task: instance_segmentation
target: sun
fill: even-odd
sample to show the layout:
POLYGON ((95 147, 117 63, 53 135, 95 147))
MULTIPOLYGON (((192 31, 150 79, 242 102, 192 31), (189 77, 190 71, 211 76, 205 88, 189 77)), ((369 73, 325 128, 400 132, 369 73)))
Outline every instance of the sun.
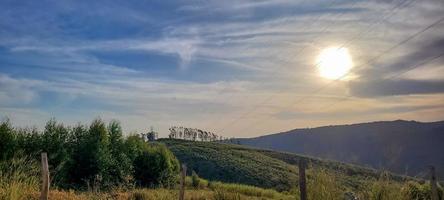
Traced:
POLYGON ((318 69, 321 76, 328 79, 342 79, 350 71, 353 66, 352 59, 350 54, 347 48, 330 47, 321 51, 316 61, 316 65, 318 69))

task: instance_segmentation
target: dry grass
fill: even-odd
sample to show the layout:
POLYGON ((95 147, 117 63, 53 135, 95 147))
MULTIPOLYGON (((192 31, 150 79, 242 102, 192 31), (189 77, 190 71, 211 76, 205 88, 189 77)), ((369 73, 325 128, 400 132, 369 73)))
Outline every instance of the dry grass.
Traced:
POLYGON ((18 159, 14 159, 9 162, 4 162, 0 163, 0 200, 17 200, 26 199, 29 195, 38 190, 39 180, 39 170, 37 166, 36 168, 36 163, 32 162, 25 158, 20 158, 18 159))
MULTIPOLYGON (((264 189, 252 186, 237 184, 230 184, 218 182, 209 182, 203 179, 199 179, 199 184, 193 184, 191 178, 187 177, 185 199, 188 200, 286 200, 299 198, 298 191, 296 188, 290 192, 282 193, 269 189, 264 189)), ((39 189, 40 181, 39 168, 36 163, 27 161, 27 159, 15 159, 7 163, 0 163, 0 200, 39 200, 39 189)), ((359 199, 370 200, 413 200, 430 199, 430 188, 428 183, 422 184, 413 181, 402 183, 393 181, 383 174, 380 179, 375 181, 369 180, 365 186, 360 190, 354 192, 359 199)), ((173 200, 178 199, 178 189, 169 189, 159 188, 157 189, 137 189, 126 191, 123 189, 118 189, 108 192, 99 193, 87 192, 51 190, 49 194, 49 199, 54 200, 107 200, 111 199, 116 200, 173 200)), ((344 187, 339 184, 338 177, 340 175, 318 169, 310 169, 308 180, 308 198, 311 200, 343 200, 346 192, 344 187)), ((442 197, 442 188, 440 188, 440 194, 442 197)))
POLYGON ((313 200, 324 200, 328 199, 331 200, 340 199, 344 199, 344 189, 338 184, 338 180, 335 174, 330 173, 325 170, 321 169, 311 169, 311 177, 308 178, 307 191, 307 195, 308 199, 313 200))

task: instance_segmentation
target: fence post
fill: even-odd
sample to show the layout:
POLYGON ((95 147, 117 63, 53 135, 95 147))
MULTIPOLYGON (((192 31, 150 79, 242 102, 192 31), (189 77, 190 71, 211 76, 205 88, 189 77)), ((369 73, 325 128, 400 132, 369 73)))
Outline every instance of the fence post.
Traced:
POLYGON ((180 183, 180 187, 179 200, 184 200, 185 184, 185 180, 187 168, 185 164, 182 164, 182 169, 180 183))
POLYGON ((432 200, 439 200, 439 198, 437 188, 437 182, 435 168, 434 166, 430 166, 430 179, 431 189, 432 195, 431 193, 432 200))
POLYGON ((48 163, 47 154, 48 153, 44 152, 42 153, 41 153, 42 171, 42 184, 40 200, 48 200, 49 186, 49 174, 48 163))
POLYGON ((300 196, 300 200, 307 200, 306 182, 306 176, 305 171, 306 167, 306 163, 305 159, 301 158, 299 160, 299 182, 300 196))

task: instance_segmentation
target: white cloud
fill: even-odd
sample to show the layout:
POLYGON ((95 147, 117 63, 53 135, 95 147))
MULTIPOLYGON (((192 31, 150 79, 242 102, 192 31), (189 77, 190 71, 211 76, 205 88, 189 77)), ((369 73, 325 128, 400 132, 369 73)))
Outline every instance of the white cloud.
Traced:
MULTIPOLYGON (((294 108, 287 107, 296 99, 312 95, 313 91, 326 83, 318 78, 313 66, 314 59, 319 50, 330 45, 337 46, 346 43, 352 54, 355 63, 359 64, 364 63, 439 17, 443 10, 443 4, 437 1, 417 2, 386 19, 381 18, 393 13, 393 5, 384 1, 360 1, 356 3, 344 2, 333 7, 355 9, 355 12, 340 13, 324 12, 316 12, 304 14, 275 16, 265 19, 252 19, 255 9, 278 5, 282 6, 309 5, 312 1, 301 2, 281 0, 273 1, 223 1, 213 1, 200 5, 185 5, 178 11, 232 17, 228 21, 206 20, 181 24, 173 24, 163 29, 162 36, 157 38, 115 39, 104 41, 45 40, 28 38, 20 40, 0 39, 0 44, 5 46, 16 52, 38 52, 44 54, 55 55, 46 67, 70 69, 70 72, 50 72, 57 75, 46 81, 16 78, 5 75, 0 76, 0 90, 1 110, 5 111, 15 103, 22 105, 30 104, 40 97, 40 91, 49 91, 71 97, 66 100, 73 102, 80 97, 99 102, 97 108, 86 109, 70 117, 64 115, 55 117, 73 121, 92 118, 98 115, 120 119, 129 126, 139 130, 151 125, 160 126, 164 133, 167 126, 178 124, 200 127, 217 121, 218 128, 224 126, 231 120, 259 105, 259 107, 227 131, 228 135, 236 135, 239 128, 253 122, 258 118, 269 118, 266 124, 262 125, 260 132, 264 132, 310 125, 350 122, 357 118, 350 113, 361 113, 360 117, 361 121, 377 119, 378 114, 361 114, 369 110, 352 110, 351 105, 359 109, 367 108, 379 110, 384 109, 383 103, 360 99, 352 99, 353 104, 341 103, 335 109, 319 113, 318 108, 347 94, 346 86, 339 84, 313 96, 308 103, 299 105, 294 108), (225 66, 249 71, 248 76, 230 81, 215 81, 208 83, 197 83, 189 81, 176 81, 147 78, 138 75, 138 71, 127 67, 102 63, 87 52, 132 51, 132 50, 158 54, 177 55, 182 70, 194 70, 191 66, 195 60, 201 60, 221 63, 225 66), (313 118, 309 120, 301 119, 296 123, 271 117, 282 110, 301 111, 309 116, 318 114, 328 116, 343 114, 340 119, 313 118), (274 97, 265 104, 259 104, 270 96, 274 97)), ((380 58, 376 64, 365 67, 376 68, 381 63, 388 63, 408 53, 419 44, 442 33, 442 26, 380 58)), ((430 68, 423 72, 413 71, 405 76, 421 79, 440 79, 441 68, 430 68), (415 75, 419 72, 423 77, 415 75)), ((409 97, 402 106, 422 106, 428 103, 417 103, 409 97)), ((48 111, 33 110, 31 116, 48 116, 52 114, 48 111)), ((27 120, 25 111, 8 110, 9 113, 21 113, 19 120, 27 120)), ((381 114, 386 120, 396 116, 399 112, 393 112, 381 114)), ((145 17, 139 13, 129 17, 135 20, 141 20, 145 17)), ((399 106, 400 101, 395 101, 387 105, 387 108, 399 106)), ((439 118, 440 114, 429 114, 426 119, 439 118)), ((247 136, 259 130, 248 129, 243 136, 247 136)), ((412 111, 399 116, 413 117, 412 111)), ((421 98, 432 99, 429 95, 421 98)))

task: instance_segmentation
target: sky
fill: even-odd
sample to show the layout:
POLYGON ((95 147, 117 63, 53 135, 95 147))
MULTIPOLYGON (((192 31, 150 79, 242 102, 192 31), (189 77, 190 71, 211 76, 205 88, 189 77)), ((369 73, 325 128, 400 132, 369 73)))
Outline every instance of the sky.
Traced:
POLYGON ((126 133, 147 131, 152 126, 165 138, 171 125, 199 128, 229 137, 251 137, 298 128, 398 119, 425 121, 444 120, 444 58, 439 56, 444 53, 444 0, 261 0, 247 1, 225 0, 198 0, 176 1, 162 0, 142 1, 122 0, 72 1, 56 0, 27 1, 1 0, 0 5, 0 117, 9 118, 15 126, 36 126, 41 128, 52 117, 66 124, 87 123, 98 117, 106 121, 113 119, 120 120, 126 133), (320 75, 316 60, 322 50, 330 47, 347 48, 354 67, 341 79, 327 79, 320 75))

